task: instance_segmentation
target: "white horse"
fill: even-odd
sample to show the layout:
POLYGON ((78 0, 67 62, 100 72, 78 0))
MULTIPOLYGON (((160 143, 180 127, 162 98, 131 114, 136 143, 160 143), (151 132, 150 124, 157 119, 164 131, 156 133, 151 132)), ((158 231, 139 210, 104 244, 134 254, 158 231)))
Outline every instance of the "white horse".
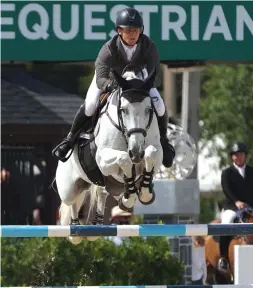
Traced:
MULTIPOLYGON (((123 210, 131 212, 138 197, 141 204, 148 205, 153 203, 155 196, 152 183, 153 175, 157 173, 162 164, 163 154, 160 142, 160 137, 157 119, 153 104, 149 92, 155 78, 155 70, 146 79, 142 79, 132 71, 128 71, 122 77, 115 72, 114 74, 120 88, 111 94, 101 112, 97 123, 94 130, 95 140, 88 145, 93 145, 93 155, 98 168, 95 173, 99 174, 100 172, 104 183, 97 181, 98 185, 85 173, 80 160, 86 159, 86 153, 82 159, 80 152, 81 147, 79 141, 75 146, 73 152, 68 160, 64 163, 59 160, 56 175, 56 181, 58 192, 62 202, 60 209, 60 225, 79 224, 79 210, 89 196, 89 213, 97 204, 97 223, 102 219, 105 211, 105 204, 108 193, 115 197, 119 202, 119 207, 123 210)), ((78 244, 84 238, 78 236, 68 237, 73 244, 78 244)), ((93 240, 97 238, 85 237, 89 240, 93 240)), ((92 223, 87 220, 81 223, 92 223)), ((89 215, 85 217, 89 220, 89 215)), ((103 225, 103 220, 99 222, 103 225)))

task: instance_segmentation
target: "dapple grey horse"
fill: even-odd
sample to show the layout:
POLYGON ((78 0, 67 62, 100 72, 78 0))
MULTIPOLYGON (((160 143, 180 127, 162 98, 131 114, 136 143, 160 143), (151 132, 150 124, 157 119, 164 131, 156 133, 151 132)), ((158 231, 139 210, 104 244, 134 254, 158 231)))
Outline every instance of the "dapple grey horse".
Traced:
MULTIPOLYGON (((163 154, 160 142, 160 137, 156 112, 149 91, 152 87, 155 77, 155 69, 150 75, 146 75, 146 79, 141 79, 141 75, 136 74, 132 71, 125 72, 123 77, 114 72, 115 77, 119 85, 119 89, 111 94, 108 99, 106 104, 102 110, 94 131, 96 148, 95 157, 97 165, 103 176, 106 180, 106 185, 103 186, 95 185, 84 172, 81 166, 78 154, 78 144, 75 145, 73 152, 69 159, 64 163, 59 161, 56 173, 56 181, 58 192, 62 202, 60 209, 60 225, 79 224, 79 212, 82 205, 88 205, 88 215, 85 215, 83 223, 87 223, 90 213, 96 206, 97 214, 102 218, 104 214, 106 200, 108 195, 112 196, 119 201, 119 207, 123 210, 131 212, 137 199, 137 197, 142 204, 147 205, 153 203, 155 196, 152 183, 153 175, 157 173, 162 164, 163 154)), ((84 238, 78 236, 68 237, 73 244, 78 244, 84 238)), ((87 240, 95 240, 96 238, 90 237, 86 237, 87 240)))

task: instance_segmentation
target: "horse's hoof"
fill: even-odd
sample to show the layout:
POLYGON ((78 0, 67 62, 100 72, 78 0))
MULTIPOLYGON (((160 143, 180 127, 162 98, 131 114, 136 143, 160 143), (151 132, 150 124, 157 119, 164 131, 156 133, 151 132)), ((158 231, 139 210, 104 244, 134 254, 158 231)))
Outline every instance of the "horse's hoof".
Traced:
POLYGON ((71 221, 70 225, 80 225, 80 222, 78 218, 74 219, 71 219, 71 221))
POLYGON ((135 198, 131 199, 130 197, 127 199, 124 198, 124 193, 119 199, 118 204, 119 208, 124 211, 128 212, 132 212, 133 210, 133 209, 135 202, 135 198))
POLYGON ((87 240, 91 242, 95 241, 100 237, 98 236, 89 236, 85 237, 86 239, 87 240))
POLYGON ((68 239, 73 245, 77 245, 80 244, 83 239, 83 237, 75 236, 69 236, 68 239))
POLYGON ((138 198, 141 204, 145 205, 149 205, 153 203, 155 200, 155 192, 152 188, 152 191, 144 192, 140 191, 138 194, 138 198))
MULTIPOLYGON (((83 237, 76 235, 78 236, 70 236, 67 238, 73 245, 77 245, 80 244, 83 239, 83 237)), ((70 225, 80 225, 80 222, 78 218, 74 219, 71 218, 70 225)))

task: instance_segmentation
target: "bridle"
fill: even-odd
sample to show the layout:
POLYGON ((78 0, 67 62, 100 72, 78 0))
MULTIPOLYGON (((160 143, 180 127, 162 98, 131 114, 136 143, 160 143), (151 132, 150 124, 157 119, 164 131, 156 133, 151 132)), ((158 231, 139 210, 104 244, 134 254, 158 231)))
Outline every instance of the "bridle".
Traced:
MULTIPOLYGON (((108 110, 106 110, 106 115, 109 119, 113 126, 118 130, 122 132, 125 141, 127 146, 128 146, 128 140, 131 135, 137 133, 141 133, 144 137, 145 138, 152 122, 154 113, 155 111, 152 100, 148 92, 144 90, 140 89, 132 89, 124 90, 121 94, 119 87, 116 93, 117 93, 117 100, 118 98, 117 104, 117 108, 118 124, 114 121, 108 112, 108 110), (124 124, 123 118, 122 114, 123 112, 121 108, 121 98, 125 96, 123 95, 130 92, 136 92, 142 95, 144 100, 145 97, 150 97, 151 107, 149 111, 149 119, 145 129, 141 128, 132 128, 128 130, 127 129, 124 124)), ((108 104, 109 106, 109 101, 108 104)))

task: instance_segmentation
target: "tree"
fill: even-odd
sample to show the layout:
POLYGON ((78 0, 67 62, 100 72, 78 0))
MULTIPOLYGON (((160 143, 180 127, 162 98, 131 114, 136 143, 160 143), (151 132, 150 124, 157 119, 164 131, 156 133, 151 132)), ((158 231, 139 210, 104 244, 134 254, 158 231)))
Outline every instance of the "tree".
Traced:
POLYGON ((148 237, 144 239, 140 237, 131 237, 123 239, 123 244, 118 246, 112 241, 102 237, 94 242, 83 241, 80 245, 74 246, 65 239, 56 238, 52 239, 34 238, 24 238, 20 239, 2 238, 1 281, 3 286, 71 286, 131 285, 154 285, 179 284, 183 271, 183 265, 179 262, 178 258, 170 254, 170 250, 169 243, 166 237, 148 237))
POLYGON ((253 83, 253 65, 245 65, 239 64, 234 66, 218 65, 209 65, 204 76, 202 97, 200 105, 200 115, 203 125, 201 128, 201 137, 205 142, 214 140, 218 136, 224 141, 225 145, 223 148, 216 144, 215 145, 213 153, 216 153, 221 159, 220 165, 221 167, 228 163, 229 158, 227 152, 233 141, 243 141, 249 146, 249 163, 253 164, 253 83))

